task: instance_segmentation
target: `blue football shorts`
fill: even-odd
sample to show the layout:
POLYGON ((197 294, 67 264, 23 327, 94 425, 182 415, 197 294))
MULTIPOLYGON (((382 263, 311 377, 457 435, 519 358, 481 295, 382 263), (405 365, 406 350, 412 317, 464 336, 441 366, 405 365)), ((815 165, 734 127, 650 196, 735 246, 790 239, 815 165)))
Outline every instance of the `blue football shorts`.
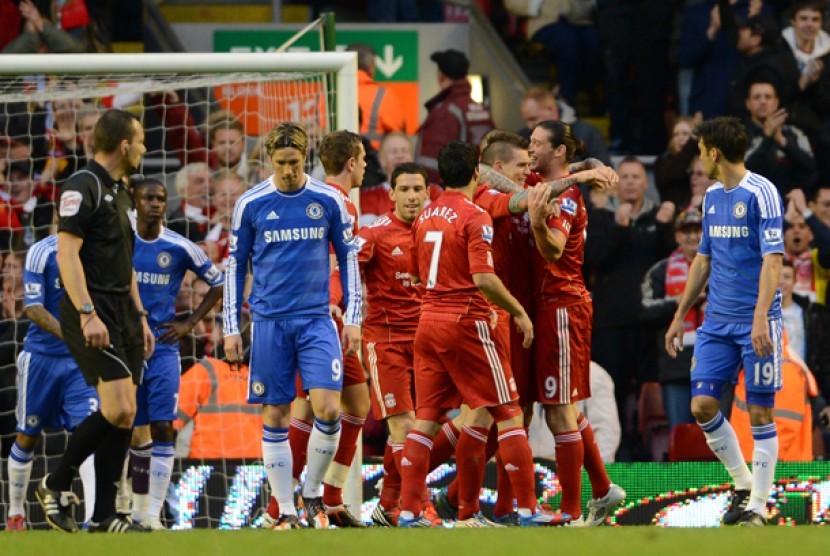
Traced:
POLYGON ((303 386, 306 390, 321 389, 341 391, 343 382, 343 366, 341 346, 335 323, 327 316, 260 320, 253 321, 251 331, 251 346, 248 403, 255 404, 282 405, 291 403, 296 396, 295 375, 299 372, 303 386))
POLYGON ((30 436, 38 436, 44 428, 63 428, 71 431, 88 416, 99 408, 99 400, 96 390, 87 384, 73 357, 69 355, 56 357, 42 353, 23 351, 18 355, 18 395, 16 411, 17 423, 17 431, 30 436))

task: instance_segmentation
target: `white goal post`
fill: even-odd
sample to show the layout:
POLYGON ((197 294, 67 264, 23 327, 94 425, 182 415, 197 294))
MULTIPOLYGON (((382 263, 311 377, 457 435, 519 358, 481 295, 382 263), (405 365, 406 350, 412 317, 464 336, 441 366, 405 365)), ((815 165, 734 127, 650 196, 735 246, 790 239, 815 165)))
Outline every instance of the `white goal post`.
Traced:
POLYGON ((8 55, 0 56, 0 77, 14 75, 85 75, 131 73, 162 73, 195 74, 246 72, 321 72, 332 73, 335 77, 337 129, 358 130, 357 97, 357 54, 352 52, 324 52, 320 53, 170 53, 148 54, 104 54, 8 55))
MULTIPOLYGON (((25 256, 25 250, 48 233, 47 224, 2 217, 28 203, 51 207, 61 182, 92 155, 82 131, 82 119, 114 105, 141 116, 150 143, 140 171, 146 176, 162 180, 167 186, 171 211, 191 199, 180 188, 180 177, 199 164, 217 186, 224 171, 238 172, 248 186, 256 184, 270 172, 261 142, 275 123, 292 120, 305 124, 309 136, 308 171, 317 163, 317 147, 324 134, 343 129, 358 132, 357 52, 276 53, 59 54, 0 55, 0 266, 7 256, 25 256), (244 128, 241 165, 216 164, 212 127, 227 126, 230 119, 244 128), (74 130, 71 149, 61 144, 66 133, 58 124, 69 121, 66 127, 74 130), (27 182, 30 199, 18 200, 19 183, 27 182), (170 138, 178 133, 179 144, 170 138), (211 115, 224 118, 211 121, 211 115)), ((175 479, 182 506, 197 507, 200 492, 210 500, 211 515, 175 517, 174 525, 231 528, 249 526, 260 513, 264 470, 249 455, 232 455, 238 441, 236 435, 220 448, 227 457, 181 455, 182 466, 175 479), (259 499, 260 507, 251 507, 259 499)), ((0 360, 0 445, 5 456, 14 438, 15 361, 9 356, 0 360)), ((33 482, 53 468, 62 453, 63 433, 49 433, 35 450, 33 482)), ((361 454, 359 449, 346 489, 346 502, 359 508, 362 501, 361 454)), ((0 327, 17 330, 18 323, 24 322, 22 280, 16 278, 21 293, 15 295, 18 314, 0 316, 0 327)), ((37 528, 45 525, 30 484, 25 502, 27 523, 37 528)), ((8 504, 7 458, 0 456, 0 517, 7 517, 8 504)), ((212 189, 203 195, 211 221, 204 223, 211 232, 218 226, 211 211, 221 206, 232 211, 232 202, 214 201, 212 189)), ((15 357, 22 349, 22 335, 4 341, 2 348, 13 344, 15 357)), ((201 338, 207 343, 222 343, 208 328, 201 338)), ((189 304, 196 298, 195 286, 187 284, 189 304)), ((183 210, 181 217, 188 227, 195 221, 183 210)), ((210 257, 221 263, 221 250, 214 254, 205 246, 210 257)))

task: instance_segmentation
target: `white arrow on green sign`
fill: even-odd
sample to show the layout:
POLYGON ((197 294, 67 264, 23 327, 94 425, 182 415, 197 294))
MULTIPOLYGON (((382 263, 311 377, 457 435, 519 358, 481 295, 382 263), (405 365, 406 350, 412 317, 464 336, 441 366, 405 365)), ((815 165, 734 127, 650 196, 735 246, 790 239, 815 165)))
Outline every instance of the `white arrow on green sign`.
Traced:
MULTIPOLYGON (((411 30, 396 31, 392 30, 375 31, 371 30, 336 30, 337 50, 343 50, 351 43, 363 43, 374 47, 377 54, 375 80, 380 81, 418 81, 418 32, 411 30)), ((296 34, 292 31, 273 30, 215 30, 214 35, 214 52, 272 52, 296 34)), ((317 33, 309 33, 302 37, 287 50, 291 52, 320 51, 320 41, 317 33)))

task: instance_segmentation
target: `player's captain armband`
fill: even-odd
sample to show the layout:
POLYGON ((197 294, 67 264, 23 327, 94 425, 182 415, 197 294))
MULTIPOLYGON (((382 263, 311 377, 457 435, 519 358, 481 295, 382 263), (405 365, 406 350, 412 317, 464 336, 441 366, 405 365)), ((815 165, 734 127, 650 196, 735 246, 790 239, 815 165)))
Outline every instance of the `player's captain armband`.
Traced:
POLYGON ((764 230, 764 238, 767 243, 772 244, 781 243, 783 235, 782 234, 782 230, 779 228, 772 228, 764 230))
POLYGON ((83 198, 82 194, 78 191, 71 190, 64 192, 61 196, 59 210, 59 216, 64 217, 70 217, 78 214, 83 198))
POLYGON ((482 225, 482 238, 489 243, 492 243, 494 235, 494 227, 487 225, 482 225))
POLYGON ((577 210, 577 203, 572 199, 568 198, 564 198, 561 202, 561 210, 575 217, 577 210))

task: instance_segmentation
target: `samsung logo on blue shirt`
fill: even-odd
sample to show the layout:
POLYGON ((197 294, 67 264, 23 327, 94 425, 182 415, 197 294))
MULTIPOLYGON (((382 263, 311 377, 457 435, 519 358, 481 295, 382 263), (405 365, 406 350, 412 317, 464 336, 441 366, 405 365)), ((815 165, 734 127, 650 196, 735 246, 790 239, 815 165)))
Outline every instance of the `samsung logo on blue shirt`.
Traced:
POLYGON ((745 226, 714 225, 713 225, 709 225, 709 236, 715 238, 748 238, 750 235, 749 227, 745 226))
POLYGON ((326 238, 326 227, 303 227, 301 228, 292 228, 280 230, 264 231, 264 239, 266 243, 289 241, 316 239, 322 239, 326 238))
POLYGON ((136 282, 151 285, 168 285, 170 282, 170 275, 168 274, 146 272, 136 271, 136 282))

